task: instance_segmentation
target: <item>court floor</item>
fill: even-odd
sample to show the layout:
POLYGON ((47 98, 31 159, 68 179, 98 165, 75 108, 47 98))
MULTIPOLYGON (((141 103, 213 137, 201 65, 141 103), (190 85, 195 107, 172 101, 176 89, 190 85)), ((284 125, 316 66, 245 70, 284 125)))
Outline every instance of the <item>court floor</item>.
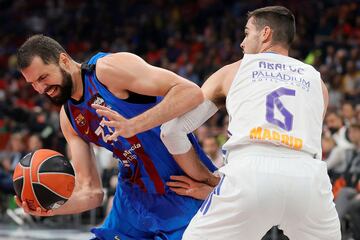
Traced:
POLYGON ((21 227, 11 224, 0 223, 0 240, 76 240, 87 240, 92 238, 92 234, 86 229, 81 230, 77 229, 53 229, 36 226, 21 226, 21 227))

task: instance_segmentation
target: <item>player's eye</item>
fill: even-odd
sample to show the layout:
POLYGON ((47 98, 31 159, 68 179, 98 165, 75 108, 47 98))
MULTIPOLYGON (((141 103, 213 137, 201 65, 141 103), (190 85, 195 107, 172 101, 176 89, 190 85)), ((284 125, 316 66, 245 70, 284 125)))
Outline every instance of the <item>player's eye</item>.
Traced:
POLYGON ((40 81, 44 80, 47 76, 48 75, 43 75, 39 78, 39 82, 40 81))

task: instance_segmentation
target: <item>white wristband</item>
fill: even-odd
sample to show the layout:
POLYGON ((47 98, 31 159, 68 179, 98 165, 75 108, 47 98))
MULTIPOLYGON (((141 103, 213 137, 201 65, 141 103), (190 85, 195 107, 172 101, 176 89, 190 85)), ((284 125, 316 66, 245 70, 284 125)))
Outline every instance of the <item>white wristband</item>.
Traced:
POLYGON ((218 108, 213 102, 209 100, 205 100, 204 102, 194 109, 177 118, 165 123, 161 126, 161 132, 160 136, 164 144, 167 148, 171 154, 183 154, 189 151, 192 145, 187 136, 187 134, 192 132, 203 124, 207 120, 217 112, 218 108))

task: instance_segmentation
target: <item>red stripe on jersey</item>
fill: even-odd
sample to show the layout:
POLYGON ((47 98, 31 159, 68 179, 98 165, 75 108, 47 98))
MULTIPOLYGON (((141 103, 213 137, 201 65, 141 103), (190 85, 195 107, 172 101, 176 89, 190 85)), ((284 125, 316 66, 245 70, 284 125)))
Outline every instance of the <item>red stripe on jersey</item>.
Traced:
MULTIPOLYGON (((136 159, 132 159, 131 162, 134 166, 135 171, 131 178, 130 179, 131 182, 137 184, 142 190, 146 192, 147 190, 145 186, 145 185, 141 179, 140 171, 139 170, 138 161, 136 159)), ((123 155, 121 151, 118 149, 114 147, 113 149, 113 153, 118 157, 120 158, 123 155)))
MULTIPOLYGON (((146 153, 142 147, 134 150, 137 156, 142 159, 145 169, 147 172, 150 178, 153 182, 155 186, 156 191, 160 194, 164 194, 165 193, 165 189, 164 184, 157 171, 152 161, 146 153)), ((132 145, 136 144, 141 143, 137 136, 133 136, 135 137, 127 138, 128 143, 129 142, 131 146, 132 145)))

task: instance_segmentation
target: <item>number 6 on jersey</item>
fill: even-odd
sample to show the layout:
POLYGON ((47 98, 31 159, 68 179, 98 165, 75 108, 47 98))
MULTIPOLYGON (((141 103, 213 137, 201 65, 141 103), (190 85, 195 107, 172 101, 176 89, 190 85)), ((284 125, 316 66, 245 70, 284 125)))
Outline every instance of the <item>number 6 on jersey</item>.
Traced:
POLYGON ((293 96, 295 96, 295 90, 290 89, 281 87, 283 88, 279 88, 267 95, 266 100, 266 120, 270 123, 274 124, 287 131, 291 131, 293 126, 293 115, 285 108, 283 104, 280 100, 279 98, 284 95, 293 96), (275 106, 276 106, 279 111, 284 117, 284 123, 280 120, 275 118, 274 110, 275 106))

